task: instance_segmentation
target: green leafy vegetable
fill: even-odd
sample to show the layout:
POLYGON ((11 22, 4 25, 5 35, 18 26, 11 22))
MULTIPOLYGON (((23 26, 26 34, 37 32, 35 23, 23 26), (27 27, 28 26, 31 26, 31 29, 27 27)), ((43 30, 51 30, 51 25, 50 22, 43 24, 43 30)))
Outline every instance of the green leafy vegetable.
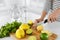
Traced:
POLYGON ((15 33, 16 31, 22 23, 23 22, 19 22, 15 21, 14 22, 5 24, 5 25, 1 27, 0 32, 0 38, 8 37, 10 33, 15 33))

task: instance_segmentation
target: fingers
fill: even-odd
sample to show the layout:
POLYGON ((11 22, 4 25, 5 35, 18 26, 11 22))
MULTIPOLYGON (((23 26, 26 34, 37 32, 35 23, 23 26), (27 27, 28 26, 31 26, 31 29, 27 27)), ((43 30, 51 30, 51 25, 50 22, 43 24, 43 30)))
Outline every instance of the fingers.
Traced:
POLYGON ((35 22, 32 26, 33 29, 36 29, 37 25, 35 22))
POLYGON ((37 23, 41 22, 45 19, 43 18, 39 18, 41 19, 36 19, 37 23))
POLYGON ((50 22, 51 21, 51 17, 49 16, 48 18, 48 22, 50 22))
POLYGON ((39 23, 39 19, 36 19, 36 22, 39 23))
POLYGON ((55 21, 56 20, 51 17, 49 17, 48 20, 49 24, 51 21, 51 23, 55 21))
POLYGON ((36 19, 37 23, 41 22, 42 21, 44 20, 40 19, 36 19))
POLYGON ((51 17, 50 21, 51 19, 51 23, 55 21, 53 20, 56 18, 52 17, 51 17))
POLYGON ((57 21, 56 20, 56 17, 53 17, 53 22, 57 21))
POLYGON ((48 20, 48 22, 52 22, 51 23, 56 21, 57 19, 57 17, 55 16, 49 15, 48 20))

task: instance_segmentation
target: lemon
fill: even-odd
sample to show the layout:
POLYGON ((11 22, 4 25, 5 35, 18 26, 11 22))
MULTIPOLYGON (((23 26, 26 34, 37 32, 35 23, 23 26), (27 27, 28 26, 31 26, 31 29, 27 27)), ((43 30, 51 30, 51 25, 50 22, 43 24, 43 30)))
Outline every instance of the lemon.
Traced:
POLYGON ((43 29, 43 25, 38 25, 37 27, 37 31, 42 31, 43 29))
POLYGON ((22 38, 23 37, 19 36, 19 34, 16 34, 17 39, 18 38, 22 38))
POLYGON ((29 19, 28 24, 32 25, 34 23, 32 22, 34 21, 30 20, 29 19))
POLYGON ((23 24, 18 28, 21 29, 26 30, 30 28, 31 27, 27 24, 23 24))
POLYGON ((43 31, 40 32, 43 33, 47 33, 49 37, 52 33, 51 32, 47 30, 43 30, 43 31))
POLYGON ((16 37, 18 38, 22 38, 26 35, 25 34, 24 30, 20 29, 19 28, 16 32, 16 37))

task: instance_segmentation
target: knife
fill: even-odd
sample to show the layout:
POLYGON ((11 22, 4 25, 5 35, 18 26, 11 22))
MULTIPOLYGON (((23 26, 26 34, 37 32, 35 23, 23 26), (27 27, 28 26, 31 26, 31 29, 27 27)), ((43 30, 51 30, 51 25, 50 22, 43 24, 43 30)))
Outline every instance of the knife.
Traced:
POLYGON ((46 19, 42 22, 36 24, 39 25, 44 24, 48 22, 48 19, 46 19))

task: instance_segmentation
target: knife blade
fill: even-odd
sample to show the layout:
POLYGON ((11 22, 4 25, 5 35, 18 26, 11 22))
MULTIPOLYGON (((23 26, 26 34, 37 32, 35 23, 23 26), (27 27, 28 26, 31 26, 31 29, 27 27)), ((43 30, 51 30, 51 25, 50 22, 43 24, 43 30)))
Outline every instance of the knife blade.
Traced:
POLYGON ((46 19, 42 22, 36 24, 39 25, 44 24, 48 22, 48 19, 46 19))

